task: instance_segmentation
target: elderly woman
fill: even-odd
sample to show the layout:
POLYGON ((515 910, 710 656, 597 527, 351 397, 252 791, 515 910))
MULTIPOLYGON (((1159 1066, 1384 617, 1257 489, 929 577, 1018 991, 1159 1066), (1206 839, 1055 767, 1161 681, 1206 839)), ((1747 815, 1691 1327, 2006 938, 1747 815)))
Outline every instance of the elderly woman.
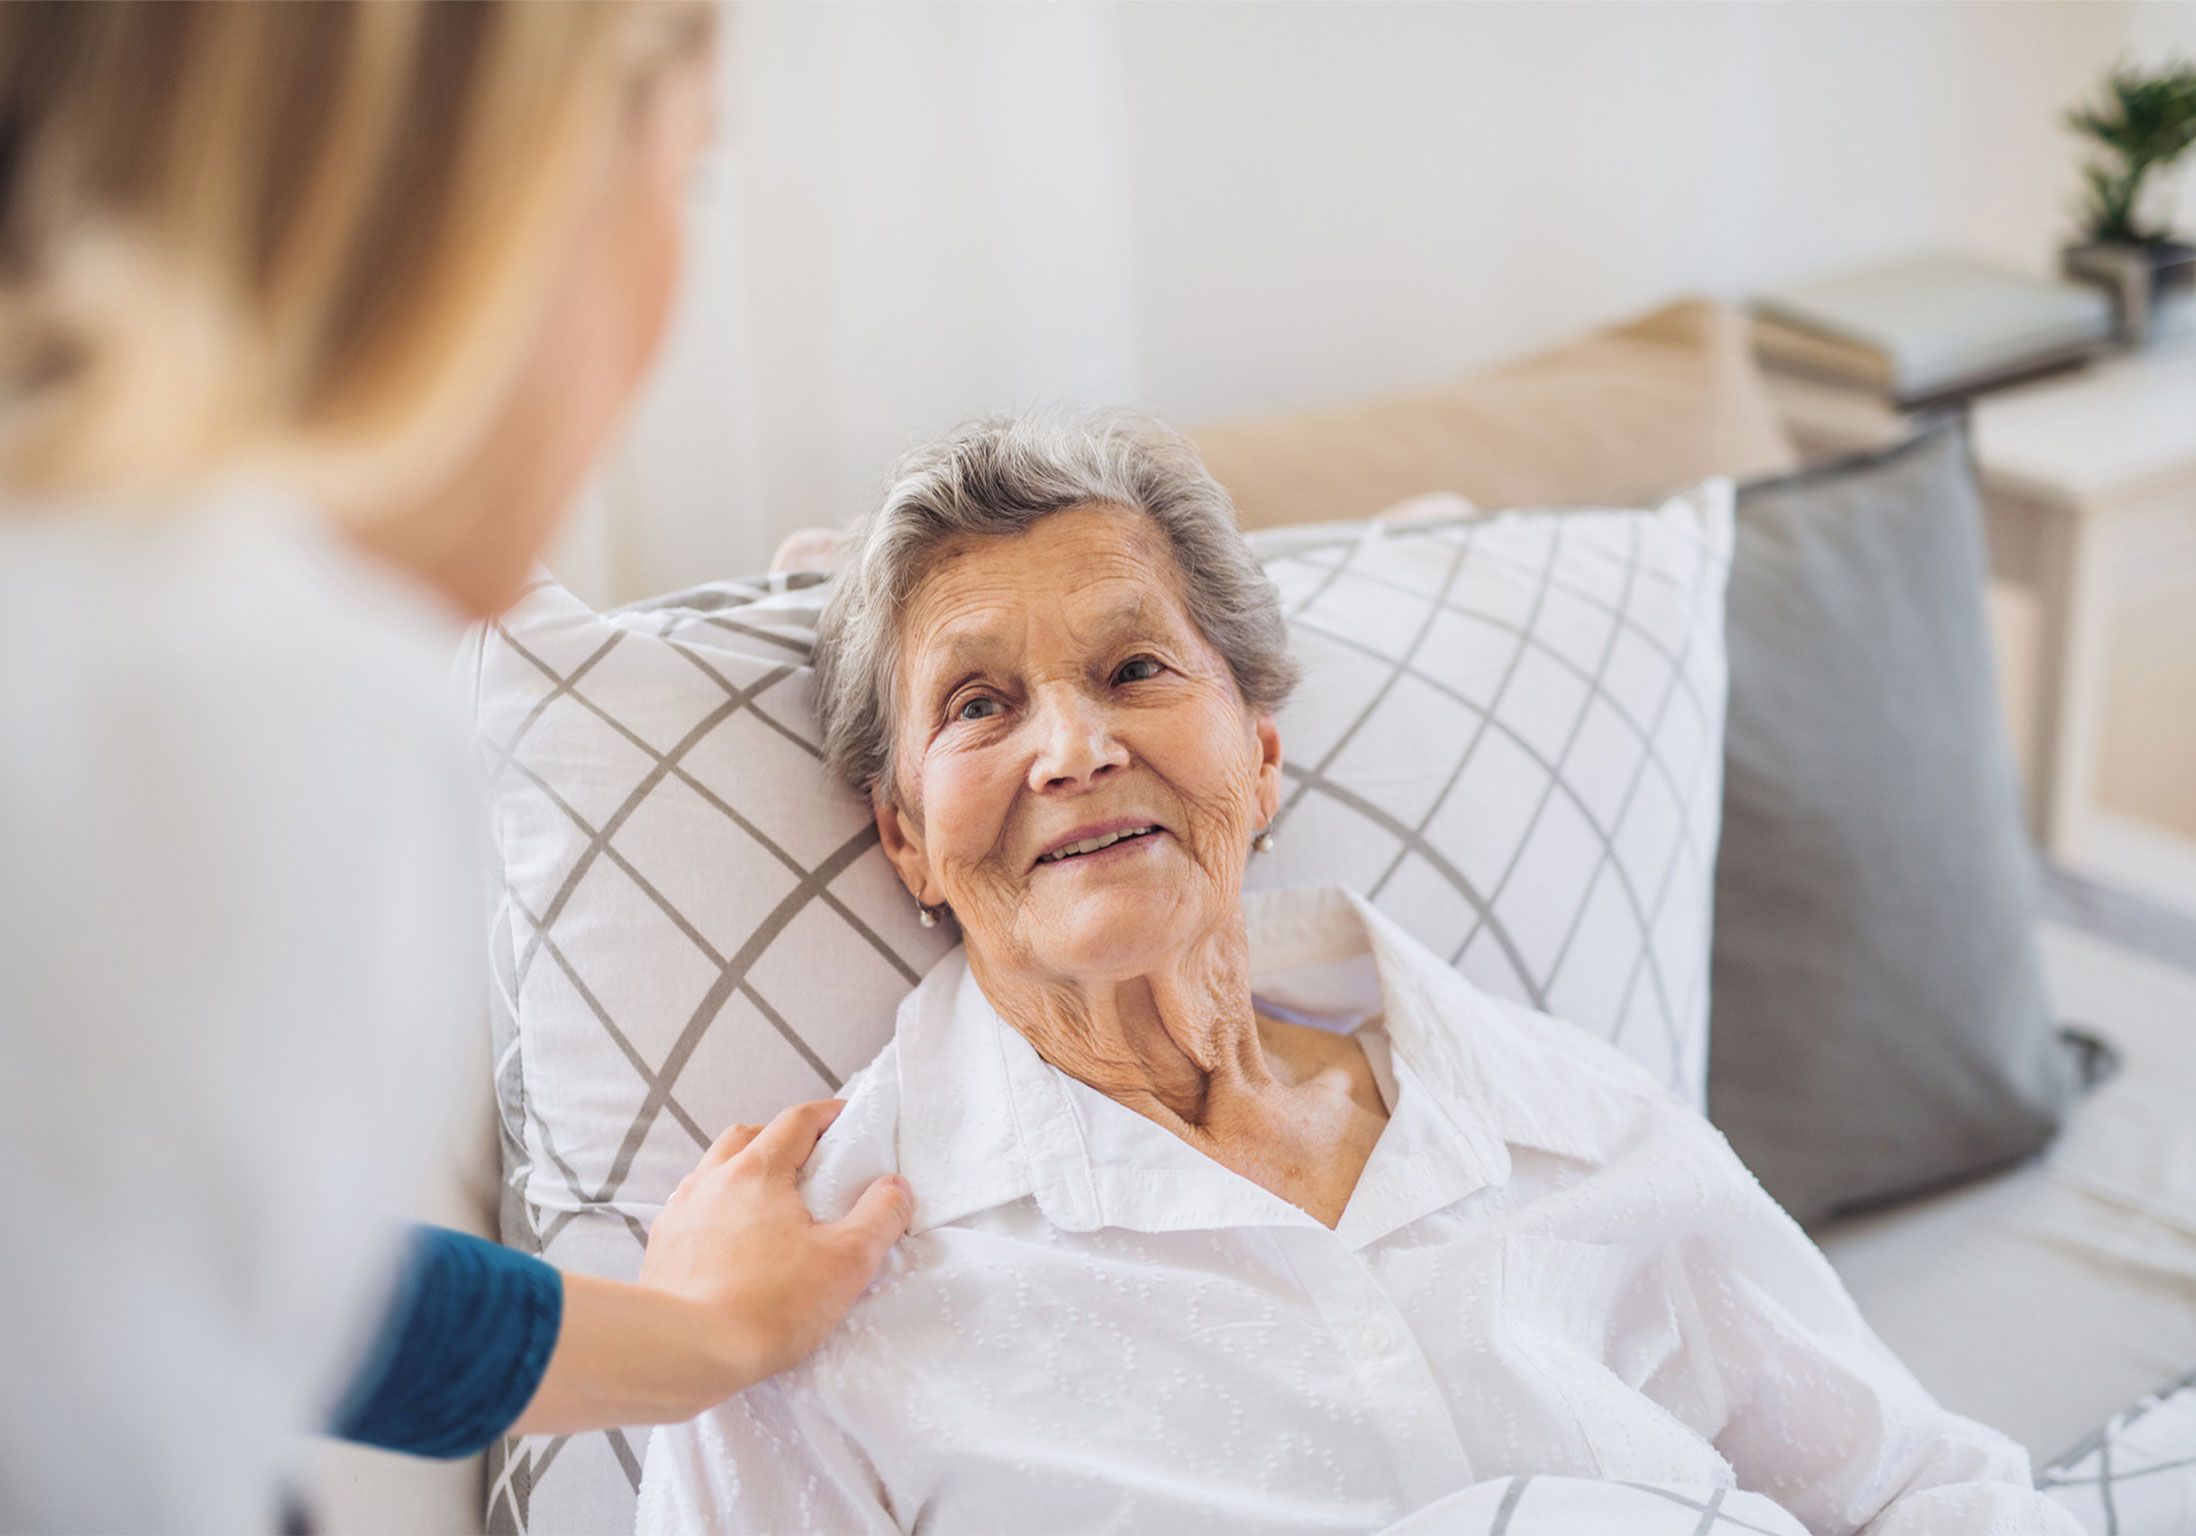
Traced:
POLYGON ((951 917, 965 940, 904 1002, 891 1046, 855 1080, 803 1186, 818 1215, 837 1215, 876 1176, 902 1173, 917 1197, 912 1229, 845 1327, 806 1364, 652 1440, 641 1530, 1369 1530, 1484 1478, 1533 1473, 1758 1489, 1820 1532, 2073 1531, 2072 1518, 2031 1490, 2025 1453, 1997 1432, 1942 1410, 1867 1328, 1824 1260, 1705 1122, 1602 1041, 1479 992, 1360 898, 1336 888, 1245 899, 1242 880, 1279 806, 1283 745, 1275 717, 1296 678, 1275 593, 1237 530, 1229 501, 1182 437, 1135 416, 984 421, 912 456, 853 546, 823 621, 817 669, 830 764, 870 797, 883 845, 927 923, 951 917))

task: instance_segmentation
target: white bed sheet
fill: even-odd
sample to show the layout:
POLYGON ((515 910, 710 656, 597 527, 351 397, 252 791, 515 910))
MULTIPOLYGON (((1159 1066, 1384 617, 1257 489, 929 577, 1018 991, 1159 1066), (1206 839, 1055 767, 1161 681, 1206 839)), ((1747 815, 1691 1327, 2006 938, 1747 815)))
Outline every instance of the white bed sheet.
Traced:
POLYGON ((2029 1447, 2038 1467, 2048 1464, 2142 1394, 2196 1367, 2196 974, 2056 923, 2039 929, 2059 1015, 2108 1036, 2124 1054, 2121 1072, 2078 1104, 2061 1136, 2042 1156, 2014 1172, 1888 1211, 1836 1223, 1814 1234, 1879 1333, 1947 1407, 2000 1428, 2029 1447))

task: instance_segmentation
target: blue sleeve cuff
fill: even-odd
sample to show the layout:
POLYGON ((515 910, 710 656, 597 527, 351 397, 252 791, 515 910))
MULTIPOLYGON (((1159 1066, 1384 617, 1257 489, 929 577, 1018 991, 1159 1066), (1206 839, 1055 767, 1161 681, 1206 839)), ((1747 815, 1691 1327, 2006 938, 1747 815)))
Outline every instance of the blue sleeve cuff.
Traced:
POLYGON ((438 1227, 415 1228, 393 1303, 380 1336, 336 1415, 331 1432, 344 1439, 420 1456, 455 1458, 476 1453, 508 1429, 532 1398, 544 1374, 560 1327, 563 1299, 562 1276, 553 1266, 493 1243, 438 1227))

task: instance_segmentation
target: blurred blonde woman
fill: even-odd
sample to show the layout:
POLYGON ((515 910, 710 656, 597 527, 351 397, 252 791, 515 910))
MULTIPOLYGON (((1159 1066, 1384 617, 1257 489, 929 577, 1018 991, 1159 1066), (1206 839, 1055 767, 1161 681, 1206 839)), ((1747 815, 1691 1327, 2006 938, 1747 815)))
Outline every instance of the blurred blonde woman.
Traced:
POLYGON ((482 811, 440 673, 458 625, 510 603, 655 351, 680 259, 683 190, 711 132, 713 13, 688 4, 14 4, 0 8, 0 966, 0 1150, 13 1196, 0 1287, 9 1327, 0 1387, 0 1528, 268 1528, 296 1434, 334 1420, 358 1439, 458 1455, 501 1433, 680 1420, 805 1354, 843 1315, 907 1220, 906 1186, 881 1179, 843 1223, 812 1225, 791 1181, 837 1106, 809 1105, 718 1140, 655 1228, 638 1285, 570 1278, 500 1248, 395 1222, 451 1102, 451 1048, 479 1023, 482 811))

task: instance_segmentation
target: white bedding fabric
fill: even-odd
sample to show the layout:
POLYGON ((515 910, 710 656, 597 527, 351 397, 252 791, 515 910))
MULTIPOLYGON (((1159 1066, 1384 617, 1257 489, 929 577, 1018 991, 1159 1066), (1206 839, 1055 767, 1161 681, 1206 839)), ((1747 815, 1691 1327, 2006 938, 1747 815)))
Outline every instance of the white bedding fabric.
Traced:
POLYGON ((1556 1476, 1517 1476, 1489 1479, 1453 1493, 1385 1528, 1379 1536, 1809 1536, 1805 1527, 1786 1510, 1762 1494, 1724 1487, 1675 1483, 1630 1483, 1556 1476))
POLYGON ((2077 1104, 2061 1137, 2040 1159, 2005 1176, 1825 1229, 1816 1236, 1875 1330, 1948 1408, 2003 1429, 2026 1445, 2041 1468, 2139 1397, 2196 1366, 2196 975, 2064 926, 2045 924, 2039 931, 2059 1014, 2108 1036, 2124 1054, 2121 1072, 2077 1104))
POLYGON ((917 1191, 915 1225, 850 1321, 807 1363, 650 1442, 639 1530, 1145 1529, 1367 1531, 1505 1470, 1756 1489, 1821 1533, 2076 1532, 2072 1516, 2031 1488, 2028 1458, 2001 1434, 1942 1410, 1868 1331, 1826 1264, 1699 1116, 1600 1040, 1481 992, 1357 896, 1332 887, 1250 899, 1253 983, 1268 1002, 1364 1027, 1394 1113, 1334 1230, 1047 1065, 991 1008, 955 954, 903 1006, 893 1046, 848 1087, 848 1108, 809 1164, 804 1189, 819 1214, 836 1215, 880 1172, 904 1171, 917 1191))

